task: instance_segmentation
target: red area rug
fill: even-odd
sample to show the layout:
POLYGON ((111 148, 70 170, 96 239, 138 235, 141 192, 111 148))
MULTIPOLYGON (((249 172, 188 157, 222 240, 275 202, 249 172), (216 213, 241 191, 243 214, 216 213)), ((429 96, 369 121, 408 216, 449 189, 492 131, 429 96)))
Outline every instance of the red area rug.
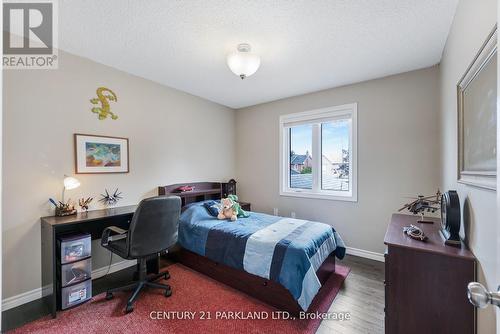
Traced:
MULTIPOLYGON (((173 294, 167 299, 160 290, 145 289, 136 301, 133 313, 125 314, 124 309, 128 293, 115 293, 115 297, 109 301, 104 300, 105 294, 100 294, 82 306, 58 313, 57 320, 48 316, 16 329, 11 333, 183 333, 315 333, 322 320, 271 319, 280 315, 276 309, 253 298, 179 264, 175 264, 168 267, 171 277, 167 283, 172 286, 173 294), (249 314, 254 314, 266 319, 248 319, 249 314), (227 319, 232 313, 234 317, 246 317, 247 319, 227 319), (177 319, 164 319, 168 315, 177 319)), ((310 312, 327 312, 350 270, 345 266, 336 265, 336 274, 331 276, 311 305, 310 312)))

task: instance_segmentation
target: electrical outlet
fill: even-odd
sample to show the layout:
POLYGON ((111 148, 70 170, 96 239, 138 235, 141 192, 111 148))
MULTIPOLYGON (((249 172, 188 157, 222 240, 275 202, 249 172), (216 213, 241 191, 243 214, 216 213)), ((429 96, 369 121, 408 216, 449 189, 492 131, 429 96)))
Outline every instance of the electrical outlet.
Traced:
POLYGON ((292 217, 290 218, 296 218, 296 213, 295 212, 291 212, 290 216, 292 217))
POLYGON ((279 215, 279 211, 278 208, 273 208, 273 214, 274 216, 278 216, 279 215))

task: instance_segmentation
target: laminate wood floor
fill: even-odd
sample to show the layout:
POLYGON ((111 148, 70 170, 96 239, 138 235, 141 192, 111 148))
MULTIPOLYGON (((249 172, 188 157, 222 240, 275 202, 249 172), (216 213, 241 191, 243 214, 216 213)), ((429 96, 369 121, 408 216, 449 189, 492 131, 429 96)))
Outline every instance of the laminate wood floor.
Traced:
MULTIPOLYGON (((333 333, 337 334, 384 333, 384 263, 348 255, 340 263, 350 267, 351 271, 331 307, 329 312, 349 312, 352 319, 343 321, 327 320, 323 321, 316 334, 322 334, 333 333)), ((48 311, 40 299, 2 313, 2 331, 6 331, 17 327, 46 315, 48 311)), ((110 287, 123 285, 130 280, 134 271, 134 266, 93 281, 93 294, 97 295, 110 287)), ((162 267, 171 264, 168 260, 162 258, 162 267)))
POLYGON ((342 334, 384 333, 384 308, 385 304, 384 297, 384 263, 372 260, 347 255, 340 263, 351 268, 351 272, 345 281, 339 293, 330 308, 329 312, 349 312, 350 316, 350 320, 323 320, 316 334, 325 334, 329 333, 342 334))

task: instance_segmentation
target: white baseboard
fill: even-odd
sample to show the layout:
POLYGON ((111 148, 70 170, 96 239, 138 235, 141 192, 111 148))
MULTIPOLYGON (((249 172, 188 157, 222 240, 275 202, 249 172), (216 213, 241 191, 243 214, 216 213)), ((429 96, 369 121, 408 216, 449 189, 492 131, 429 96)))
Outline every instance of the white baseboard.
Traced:
MULTIPOLYGON (((137 264, 137 260, 125 260, 118 262, 111 265, 109 269, 109 273, 117 272, 118 271, 129 267, 137 264)), ((105 276, 108 271, 108 266, 106 266, 101 268, 93 270, 92 273, 92 279, 96 279, 105 276)))
POLYGON ((36 289, 19 294, 2 300, 2 311, 4 311, 32 301, 38 299, 42 298, 42 289, 41 287, 36 289))
MULTIPOLYGON (((41 287, 8 298, 2 299, 2 312, 7 310, 24 304, 38 299, 42 298, 42 291, 47 289, 49 287, 41 287)), ((137 264, 137 260, 124 260, 119 262, 112 264, 109 269, 109 273, 113 273, 137 264)), ((108 271, 108 266, 104 266, 106 267, 99 268, 92 271, 92 279, 96 279, 105 276, 108 271)))
POLYGON ((355 248, 347 247, 346 248, 346 253, 350 255, 361 257, 374 260, 381 262, 385 262, 385 259, 384 254, 374 252, 355 248))

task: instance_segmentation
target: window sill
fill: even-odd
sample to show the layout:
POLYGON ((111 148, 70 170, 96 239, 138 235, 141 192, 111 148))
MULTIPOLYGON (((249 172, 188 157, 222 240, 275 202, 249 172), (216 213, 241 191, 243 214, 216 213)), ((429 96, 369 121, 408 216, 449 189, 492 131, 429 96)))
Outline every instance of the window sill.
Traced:
POLYGON ((304 191, 280 191, 280 196, 291 197, 295 197, 315 199, 338 201, 357 202, 357 195, 337 195, 321 193, 316 193, 304 191))

